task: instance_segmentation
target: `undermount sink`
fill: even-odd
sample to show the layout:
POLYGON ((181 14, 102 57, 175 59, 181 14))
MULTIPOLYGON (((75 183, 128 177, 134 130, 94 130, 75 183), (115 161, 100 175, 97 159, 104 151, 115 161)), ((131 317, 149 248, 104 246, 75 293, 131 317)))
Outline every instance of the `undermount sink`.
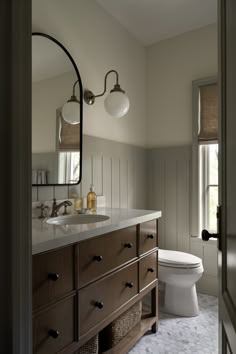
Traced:
POLYGON ((76 214, 74 215, 59 216, 57 217, 51 218, 46 221, 48 224, 59 225, 71 225, 88 224, 102 222, 107 220, 111 218, 110 217, 105 215, 89 214, 83 215, 78 215, 76 214))

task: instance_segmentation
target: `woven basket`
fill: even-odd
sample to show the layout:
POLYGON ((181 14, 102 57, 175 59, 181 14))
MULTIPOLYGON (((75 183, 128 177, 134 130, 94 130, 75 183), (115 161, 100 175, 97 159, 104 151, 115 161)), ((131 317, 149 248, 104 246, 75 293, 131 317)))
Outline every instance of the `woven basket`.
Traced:
POLYGON ((80 347, 78 351, 73 354, 98 354, 98 335, 97 335, 93 337, 87 342, 82 346, 80 347))
POLYGON ((104 329, 101 334, 101 342, 103 349, 107 350, 115 346, 121 339, 125 337, 128 332, 141 320, 142 308, 142 303, 143 302, 139 301, 121 315, 104 329))

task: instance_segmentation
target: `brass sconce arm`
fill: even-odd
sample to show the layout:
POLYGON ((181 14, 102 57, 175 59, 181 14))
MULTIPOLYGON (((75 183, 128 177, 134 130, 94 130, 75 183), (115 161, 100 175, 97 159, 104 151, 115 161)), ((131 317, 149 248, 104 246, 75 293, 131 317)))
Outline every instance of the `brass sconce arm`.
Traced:
POLYGON ((107 89, 107 78, 110 73, 114 73, 116 76, 116 84, 115 84, 113 89, 109 92, 120 92, 125 93, 125 91, 120 88, 119 81, 119 76, 117 71, 115 70, 111 70, 107 72, 104 79, 104 89, 102 93, 100 94, 94 95, 93 92, 89 91, 90 90, 85 90, 84 95, 84 99, 87 104, 90 105, 94 104, 95 100, 95 98, 100 97, 101 97, 106 93, 107 89))

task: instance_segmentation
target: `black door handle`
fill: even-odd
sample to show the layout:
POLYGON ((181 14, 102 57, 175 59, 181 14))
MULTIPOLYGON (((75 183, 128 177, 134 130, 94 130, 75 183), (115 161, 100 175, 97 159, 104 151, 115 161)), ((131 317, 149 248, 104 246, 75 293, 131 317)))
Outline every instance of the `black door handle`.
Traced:
POLYGON ((202 239, 203 241, 207 241, 211 238, 217 238, 219 240, 218 243, 218 248, 221 252, 222 248, 221 241, 221 205, 217 206, 217 214, 216 212, 217 220, 217 233, 209 233, 206 229, 202 230, 202 239))
POLYGON ((206 229, 202 230, 202 239, 203 241, 207 241, 211 238, 219 238, 219 233, 210 233, 206 230, 204 230, 206 229))

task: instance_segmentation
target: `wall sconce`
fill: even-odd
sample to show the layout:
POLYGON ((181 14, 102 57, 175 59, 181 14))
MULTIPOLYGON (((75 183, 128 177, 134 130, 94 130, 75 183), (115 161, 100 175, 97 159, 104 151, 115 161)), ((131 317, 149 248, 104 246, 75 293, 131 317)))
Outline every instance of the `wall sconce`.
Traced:
POLYGON ((62 114, 63 119, 68 123, 72 124, 76 124, 80 123, 80 103, 77 98, 75 94, 75 87, 78 82, 78 80, 74 83, 73 88, 73 92, 71 98, 63 105, 61 114, 62 114))
POLYGON ((107 89, 107 76, 111 73, 115 73, 116 75, 116 83, 113 88, 107 96, 104 102, 105 109, 107 113, 114 117, 118 118, 122 117, 128 112, 130 104, 127 95, 126 95, 124 90, 122 90, 119 84, 119 79, 118 72, 115 70, 109 70, 105 76, 104 83, 104 90, 101 94, 95 95, 91 92, 92 91, 86 90, 84 93, 84 99, 87 104, 90 105, 94 104, 96 98, 104 95, 107 89))

